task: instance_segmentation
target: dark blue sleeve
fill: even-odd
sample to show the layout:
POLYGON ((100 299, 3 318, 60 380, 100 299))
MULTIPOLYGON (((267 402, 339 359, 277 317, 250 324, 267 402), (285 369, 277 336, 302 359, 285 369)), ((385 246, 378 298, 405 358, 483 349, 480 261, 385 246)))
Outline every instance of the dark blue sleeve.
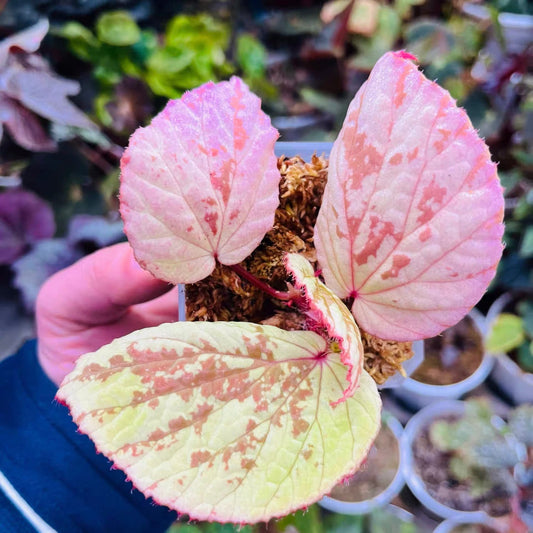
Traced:
POLYGON ((101 533, 126 531, 130 533, 153 533, 165 531, 176 518, 176 513, 147 499, 128 482, 121 471, 112 469, 110 461, 98 454, 89 438, 77 432, 66 407, 54 400, 56 386, 47 378, 37 361, 35 340, 25 344, 18 353, 0 363, 0 529, 1 533, 22 533, 35 530, 13 502, 12 492, 5 489, 11 487, 41 520, 59 533, 95 532, 101 533))

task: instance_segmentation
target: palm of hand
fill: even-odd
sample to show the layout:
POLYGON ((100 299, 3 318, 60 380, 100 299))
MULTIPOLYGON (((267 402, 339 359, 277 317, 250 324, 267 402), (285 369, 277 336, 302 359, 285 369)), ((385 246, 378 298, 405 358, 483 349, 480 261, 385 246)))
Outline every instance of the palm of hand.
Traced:
POLYGON ((168 284, 154 278, 138 266, 127 243, 122 243, 99 251, 79 261, 70 267, 56 274, 45 283, 38 297, 37 308, 38 356, 43 369, 53 382, 59 385, 64 377, 73 369, 75 362, 80 355, 93 351, 119 337, 141 328, 153 326, 178 319, 178 309, 177 295, 168 284))

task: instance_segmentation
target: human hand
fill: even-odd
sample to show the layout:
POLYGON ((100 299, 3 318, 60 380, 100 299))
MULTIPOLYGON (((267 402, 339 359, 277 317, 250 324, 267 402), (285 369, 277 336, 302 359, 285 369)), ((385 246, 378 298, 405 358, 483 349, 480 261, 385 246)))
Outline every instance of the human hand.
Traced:
POLYGON ((39 361, 43 369, 53 382, 59 385, 65 376, 73 369, 75 362, 80 355, 93 351, 119 337, 139 329, 178 320, 178 293, 167 283, 156 279, 137 264, 128 243, 122 243, 97 251, 51 277, 42 287, 37 300, 36 311, 39 361))

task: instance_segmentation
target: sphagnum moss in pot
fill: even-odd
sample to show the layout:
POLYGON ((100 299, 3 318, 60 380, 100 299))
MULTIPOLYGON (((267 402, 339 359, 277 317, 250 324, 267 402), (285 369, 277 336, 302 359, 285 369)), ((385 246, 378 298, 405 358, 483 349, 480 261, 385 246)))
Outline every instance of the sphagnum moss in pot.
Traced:
POLYGON ((420 366, 394 390, 394 394, 411 407, 415 409, 419 409, 435 401, 450 399, 458 399, 485 381, 494 364, 493 358, 487 352, 485 348, 485 321, 483 315, 475 308, 457 324, 447 329, 440 335, 423 341, 423 348, 424 358, 420 366))
POLYGON ((533 438, 533 406, 524 406, 510 413, 508 423, 494 416, 486 399, 480 398, 464 402, 450 401, 431 404, 414 415, 407 425, 402 438, 403 468, 407 485, 423 505, 435 515, 463 522, 479 522, 492 525, 504 533, 528 532, 526 524, 530 519, 527 503, 530 499, 533 469, 530 454, 533 438))
POLYGON ((169 283, 186 285, 187 315, 178 322, 140 330, 80 358, 58 391, 58 399, 68 404, 75 422, 145 495, 195 519, 242 524, 266 521, 316 502, 362 465, 381 426, 381 404, 377 384, 398 370, 411 353, 410 342, 434 336, 460 320, 482 296, 502 254, 503 197, 494 162, 468 118, 446 91, 424 77, 406 52, 390 52, 380 59, 350 106, 345 123, 331 151, 327 171, 325 160, 277 159, 273 151, 278 134, 261 108, 261 103, 238 78, 202 86, 169 103, 148 127, 135 131, 121 161, 120 209, 138 264, 169 283))
POLYGON ((385 506, 400 492, 404 485, 404 481, 401 466, 400 439, 403 428, 400 422, 385 411, 382 416, 382 426, 361 468, 354 475, 349 477, 333 488, 331 492, 319 501, 320 505, 328 510, 345 514, 366 514, 377 508, 385 506))

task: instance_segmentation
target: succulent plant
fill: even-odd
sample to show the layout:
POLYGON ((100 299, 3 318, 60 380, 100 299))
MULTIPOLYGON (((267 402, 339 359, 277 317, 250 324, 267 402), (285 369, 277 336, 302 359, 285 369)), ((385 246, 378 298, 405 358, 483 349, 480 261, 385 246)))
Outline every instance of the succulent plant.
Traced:
POLYGON ((474 497, 481 497, 497 486, 505 494, 511 495, 517 492, 523 483, 528 484, 529 475, 513 476, 513 468, 520 464, 522 472, 528 473, 527 456, 523 446, 531 447, 533 443, 533 406, 525 405, 516 408, 510 412, 508 424, 495 418, 486 399, 482 398, 466 401, 464 415, 454 420, 437 420, 430 427, 429 432, 431 443, 441 451, 450 454, 449 471, 457 481, 467 482, 474 497))

